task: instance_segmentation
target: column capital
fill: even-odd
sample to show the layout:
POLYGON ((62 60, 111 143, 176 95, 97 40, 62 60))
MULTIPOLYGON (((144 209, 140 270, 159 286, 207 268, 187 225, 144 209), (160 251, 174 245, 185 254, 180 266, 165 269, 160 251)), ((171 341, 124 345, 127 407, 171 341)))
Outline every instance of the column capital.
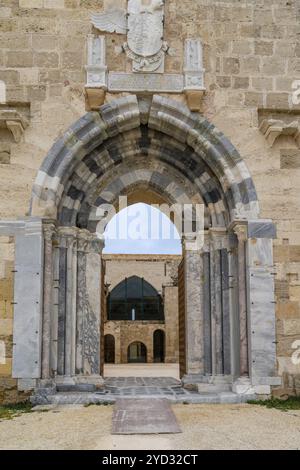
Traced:
POLYGON ((46 241, 51 242, 54 234, 56 233, 56 225, 52 222, 48 222, 43 224, 43 232, 44 238, 46 241))
POLYGON ((248 222, 246 221, 237 221, 233 223, 231 227, 233 231, 237 237, 239 242, 246 242, 248 238, 248 222))
POLYGON ((195 232, 187 233, 183 234, 182 238, 182 242, 184 250, 187 251, 198 251, 198 252, 202 250, 204 246, 204 231, 198 231, 200 232, 195 232))
POLYGON ((78 232, 77 237, 78 243, 77 248, 79 252, 88 252, 88 248, 90 240, 91 234, 88 230, 84 229, 80 229, 78 232))
POLYGON ((91 234, 91 237, 89 245, 90 249, 90 252, 101 254, 103 254, 102 253, 104 246, 104 239, 101 238, 101 239, 95 234, 91 234))
POLYGON ((77 236, 79 229, 75 227, 59 227, 58 230, 58 234, 62 236, 67 238, 69 237, 73 237, 73 238, 77 237, 77 236))
POLYGON ((209 235, 210 241, 214 249, 218 249, 220 250, 224 248, 228 248, 228 232, 226 228, 224 227, 214 227, 209 229, 209 235))

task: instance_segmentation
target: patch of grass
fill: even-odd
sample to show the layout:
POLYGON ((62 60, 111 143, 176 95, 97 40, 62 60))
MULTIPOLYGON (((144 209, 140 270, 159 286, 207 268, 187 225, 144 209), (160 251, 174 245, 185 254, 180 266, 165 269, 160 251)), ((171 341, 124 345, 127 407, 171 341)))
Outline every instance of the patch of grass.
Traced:
POLYGON ((30 403, 26 402, 22 403, 9 405, 4 405, 0 406, 0 420, 5 420, 3 419, 9 420, 19 416, 25 413, 29 413, 31 412, 33 407, 30 403))
POLYGON ((300 397, 290 397, 286 400, 281 400, 277 398, 272 398, 268 400, 255 401, 255 400, 248 401, 249 404, 264 406, 268 408, 273 408, 278 409, 282 411, 296 410, 300 410, 300 397))

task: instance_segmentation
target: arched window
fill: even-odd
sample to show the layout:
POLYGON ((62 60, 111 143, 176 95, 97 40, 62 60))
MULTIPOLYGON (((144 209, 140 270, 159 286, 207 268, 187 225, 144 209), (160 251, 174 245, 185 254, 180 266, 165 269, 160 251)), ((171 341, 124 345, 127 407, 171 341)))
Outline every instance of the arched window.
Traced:
POLYGON ((163 363, 165 359, 165 335, 164 331, 160 330, 156 330, 153 334, 153 355, 154 363, 163 363))
POLYGON ((147 321, 155 320, 160 321, 164 320, 163 306, 161 297, 154 287, 142 278, 135 276, 127 278, 116 286, 108 296, 108 304, 107 308, 108 316, 108 320, 147 321))
POLYGON ((147 363, 147 349, 145 345, 143 343, 139 342, 135 342, 131 344, 130 344, 128 348, 128 363, 147 363))
POLYGON ((115 339, 113 335, 107 334, 104 338, 105 363, 110 364, 114 364, 115 362, 115 339))

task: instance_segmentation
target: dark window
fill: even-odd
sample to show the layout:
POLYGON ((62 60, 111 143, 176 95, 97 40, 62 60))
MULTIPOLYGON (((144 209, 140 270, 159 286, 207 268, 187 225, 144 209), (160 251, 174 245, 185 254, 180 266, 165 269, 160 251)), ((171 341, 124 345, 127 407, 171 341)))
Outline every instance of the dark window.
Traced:
POLYGON ((143 343, 139 342, 133 342, 128 348, 128 363, 147 363, 147 351, 146 347, 143 343))
POLYGON ((116 286, 109 295, 107 308, 108 316, 108 320, 150 321, 153 320, 164 321, 164 316, 162 298, 153 286, 143 279, 136 276, 127 278, 116 286))

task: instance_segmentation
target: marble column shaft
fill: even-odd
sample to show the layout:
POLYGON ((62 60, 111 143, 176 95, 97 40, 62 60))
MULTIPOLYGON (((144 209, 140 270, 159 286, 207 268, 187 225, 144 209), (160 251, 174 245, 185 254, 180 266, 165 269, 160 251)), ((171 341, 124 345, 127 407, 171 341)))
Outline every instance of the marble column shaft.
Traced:
POLYGON ((210 255, 209 251, 204 251, 203 256, 203 300, 204 308, 203 312, 204 320, 204 335, 203 339, 204 343, 204 372, 207 376, 212 374, 212 340, 211 336, 212 332, 211 327, 211 298, 210 275, 210 255))
POLYGON ((51 372, 50 362, 51 350, 51 335, 52 331, 51 324, 52 320, 53 290, 53 246, 52 241, 55 230, 55 225, 46 223, 43 227, 44 243, 44 281, 43 304, 43 317, 42 340, 42 378, 45 379, 50 378, 51 372))
POLYGON ((65 335, 65 376, 71 376, 75 375, 75 346, 76 316, 76 305, 77 283, 77 238, 76 240, 77 231, 73 229, 67 235, 67 268, 66 291, 66 304, 65 335))
POLYGON ((249 373, 248 341, 248 322, 247 301, 246 278, 246 252, 247 230, 247 226, 244 224, 234 226, 234 231, 238 240, 238 280, 239 314, 240 343, 240 376, 247 376, 249 373))
POLYGON ((270 385, 277 385, 281 383, 280 378, 276 377, 276 327, 275 304, 273 265, 273 238, 276 238, 276 229, 270 220, 259 220, 257 221, 250 221, 248 225, 248 240, 246 245, 248 265, 248 280, 249 316, 249 339, 251 356, 250 359, 250 374, 252 385, 259 388, 264 385, 264 393, 269 393, 270 385))
POLYGON ((199 250, 185 250, 184 258, 185 260, 185 287, 186 317, 185 321, 186 327, 186 355, 187 375, 200 374, 204 374, 204 354, 203 331, 204 327, 203 308, 203 284, 202 280, 203 276, 203 259, 199 250))

